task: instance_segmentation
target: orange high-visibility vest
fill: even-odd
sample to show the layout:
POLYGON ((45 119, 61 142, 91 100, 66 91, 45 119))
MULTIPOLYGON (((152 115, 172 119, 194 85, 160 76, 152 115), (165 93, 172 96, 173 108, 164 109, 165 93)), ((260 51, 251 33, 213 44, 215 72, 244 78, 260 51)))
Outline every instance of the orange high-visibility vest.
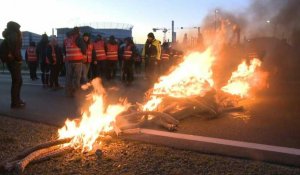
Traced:
POLYGON ((84 61, 87 63, 91 63, 92 61, 92 55, 93 45, 92 44, 88 44, 86 52, 86 59, 84 61))
POLYGON ((116 44, 114 45, 109 43, 108 45, 107 43, 107 59, 110 60, 114 60, 114 61, 118 60, 118 45, 116 44))
POLYGON ((80 48, 76 45, 75 38, 73 37, 68 37, 70 38, 66 38, 64 44, 65 44, 66 52, 66 60, 69 61, 79 61, 83 59, 83 55, 80 48))
POLYGON ((257 58, 258 60, 258 56, 256 52, 248 52, 248 58, 250 59, 257 58))
POLYGON ((31 62, 37 61, 36 48, 37 47, 31 46, 27 48, 27 53, 28 61, 31 62))
MULTIPOLYGON (((50 45, 52 51, 51 52, 52 57, 53 61, 53 64, 56 64, 57 60, 54 46, 50 45)), ((46 58, 46 63, 49 64, 50 64, 49 58, 47 56, 46 58)))
POLYGON ((170 56, 167 52, 163 50, 162 52, 161 59, 164 60, 169 60, 169 56, 170 56))
POLYGON ((106 60, 106 55, 105 50, 104 41, 100 40, 94 43, 93 44, 94 50, 95 48, 96 56, 96 60, 102 61, 100 60, 106 60))
POLYGON ((125 60, 130 60, 128 59, 132 58, 133 53, 132 50, 132 46, 130 45, 126 45, 128 46, 125 46, 124 50, 123 57, 125 60))

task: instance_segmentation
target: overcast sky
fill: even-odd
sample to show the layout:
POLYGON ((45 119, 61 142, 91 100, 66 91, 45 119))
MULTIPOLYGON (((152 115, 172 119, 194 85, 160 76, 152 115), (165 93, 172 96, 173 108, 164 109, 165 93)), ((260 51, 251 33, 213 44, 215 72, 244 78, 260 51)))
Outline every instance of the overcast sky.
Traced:
MULTIPOLYGON (((3 31, 7 22, 13 20, 19 23, 22 31, 31 31, 40 34, 44 33, 51 34, 52 28, 81 26, 81 25, 99 22, 113 22, 131 24, 134 26, 133 31, 134 40, 139 43, 143 43, 146 38, 147 33, 152 31, 152 27, 171 28, 171 20, 175 20, 175 27, 190 27, 199 26, 203 18, 209 13, 214 13, 214 9, 220 8, 232 11, 240 11, 246 8, 249 4, 249 0, 7 0, 1 2, 0 17, 0 30, 3 31)), ((162 40, 162 32, 159 31, 155 33, 160 40, 162 40)), ((186 31, 178 29, 176 32, 180 35, 186 31)))

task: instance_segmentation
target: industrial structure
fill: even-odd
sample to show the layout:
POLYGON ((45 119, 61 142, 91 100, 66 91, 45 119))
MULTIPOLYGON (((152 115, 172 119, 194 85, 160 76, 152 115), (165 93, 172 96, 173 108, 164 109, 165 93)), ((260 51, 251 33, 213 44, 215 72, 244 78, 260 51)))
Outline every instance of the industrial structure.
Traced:
POLYGON ((191 35, 190 40, 186 32, 184 35, 183 42, 186 45, 195 45, 202 42, 202 35, 199 26, 191 27, 179 27, 175 28, 174 20, 172 20, 171 24, 171 28, 163 27, 158 27, 151 29, 154 31, 152 32, 162 31, 163 33, 163 41, 166 42, 177 43, 177 32, 176 34, 175 30, 193 30, 197 29, 198 32, 197 37, 192 37, 191 35), (171 32, 171 41, 167 38, 167 34, 170 30, 171 32))

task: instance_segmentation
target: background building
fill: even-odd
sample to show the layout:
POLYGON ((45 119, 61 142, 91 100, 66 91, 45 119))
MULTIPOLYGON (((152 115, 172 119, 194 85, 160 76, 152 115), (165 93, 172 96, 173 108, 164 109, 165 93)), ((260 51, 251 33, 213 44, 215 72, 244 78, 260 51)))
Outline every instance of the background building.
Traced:
MULTIPOLYGON (((81 33, 85 33, 86 32, 91 34, 92 38, 94 38, 99 34, 103 36, 104 38, 108 38, 110 35, 114 35, 116 39, 123 39, 127 37, 132 37, 132 30, 133 26, 129 24, 115 23, 95 23, 97 24, 92 24, 81 26, 79 28, 81 33)), ((37 45, 41 38, 41 35, 28 31, 23 31, 22 34, 22 39, 23 37, 22 44, 22 55, 24 59, 25 57, 25 52, 31 41, 34 41, 37 45)), ((66 33, 72 30, 74 28, 57 28, 57 36, 58 42, 61 46, 66 36, 66 33)), ((53 34, 54 36, 54 31, 52 31, 52 35, 47 34, 50 38, 53 34)), ((4 40, 0 39, 0 44, 2 40, 3 41, 4 40)))
MULTIPOLYGON (((128 24, 114 23, 96 23, 98 24, 94 24, 83 26, 79 26, 80 32, 83 33, 90 33, 92 38, 94 38, 99 34, 103 36, 104 38, 108 38, 110 35, 114 35, 116 39, 123 39, 127 37, 132 37, 132 30, 133 26, 128 24)), ((72 28, 57 28, 57 33, 58 43, 61 44, 62 44, 65 37, 66 37, 66 33, 72 30, 72 28)))
POLYGON ((35 42, 36 44, 40 41, 41 37, 41 35, 31 32, 27 31, 23 31, 22 34, 22 48, 25 49, 28 47, 31 41, 35 42))

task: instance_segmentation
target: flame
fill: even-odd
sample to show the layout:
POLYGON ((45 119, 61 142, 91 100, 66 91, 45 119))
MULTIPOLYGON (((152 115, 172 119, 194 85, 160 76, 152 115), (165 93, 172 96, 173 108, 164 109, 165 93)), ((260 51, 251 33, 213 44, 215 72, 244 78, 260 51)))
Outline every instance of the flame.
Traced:
POLYGON ((227 85, 221 88, 221 90, 230 94, 240 96, 241 98, 248 97, 250 96, 250 92, 252 88, 253 89, 265 86, 266 82, 267 75, 265 72, 259 71, 256 69, 261 66, 262 62, 258 59, 255 58, 250 61, 250 65, 247 65, 246 61, 244 61, 240 64, 235 72, 233 72, 231 77, 229 80, 227 85))
POLYGON ((183 62, 179 64, 177 68, 168 75, 160 77, 159 82, 155 84, 153 90, 152 95, 150 95, 150 100, 143 106, 143 110, 152 110, 156 109, 158 105, 162 102, 163 96, 169 96, 178 98, 187 97, 194 95, 200 95, 202 96, 213 87, 214 83, 212 76, 212 65, 215 59, 212 53, 211 49, 207 49, 206 51, 202 53, 196 52, 192 53, 185 57, 183 62))
POLYGON ((91 151, 98 137, 113 129, 113 124, 115 121, 116 116, 127 109, 128 105, 116 104, 118 105, 110 105, 105 108, 104 97, 104 93, 103 88, 101 84, 98 79, 94 79, 93 82, 94 91, 90 94, 92 98, 92 103, 89 107, 88 111, 84 112, 80 120, 71 120, 67 119, 64 126, 58 130, 59 137, 60 139, 67 138, 73 138, 69 145, 77 149, 78 147, 84 151, 91 151))

